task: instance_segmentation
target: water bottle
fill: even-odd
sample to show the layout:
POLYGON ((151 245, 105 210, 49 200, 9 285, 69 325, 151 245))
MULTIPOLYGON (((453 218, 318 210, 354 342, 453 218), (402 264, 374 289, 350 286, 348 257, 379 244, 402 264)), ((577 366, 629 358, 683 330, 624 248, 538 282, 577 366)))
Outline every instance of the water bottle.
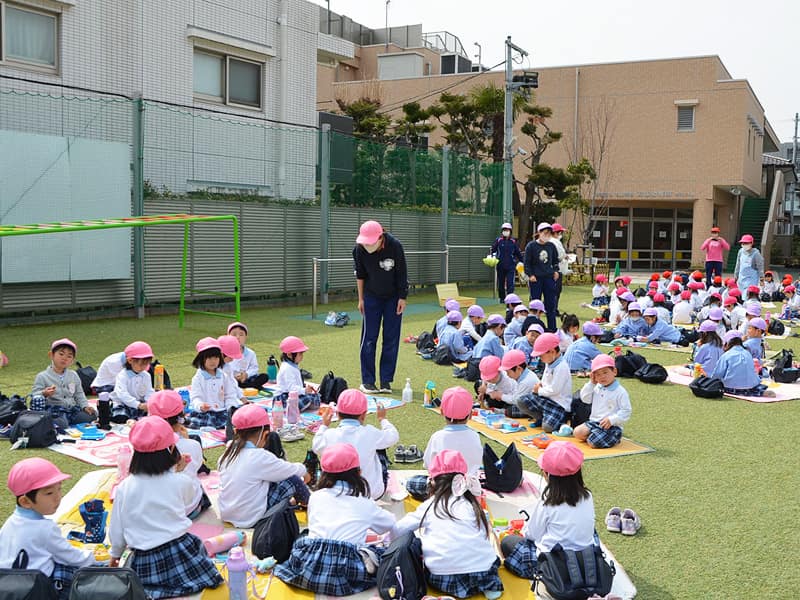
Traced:
POLYGON ((129 473, 130 464, 132 457, 132 451, 131 447, 128 443, 124 443, 120 448, 117 455, 117 468, 118 466, 117 480, 120 481, 127 477, 129 473))
POLYGON ((229 600, 248 600, 247 580, 247 576, 250 566, 244 554, 244 550, 239 546, 231 548, 226 561, 226 566, 228 574, 229 600))
POLYGON ((411 385, 411 379, 407 377, 405 385, 402 392, 402 402, 405 404, 411 403, 413 400, 413 391, 411 385))
POLYGON ((273 383, 276 381, 278 370, 278 362, 274 355, 270 355, 267 364, 267 371, 268 381, 273 383))
POLYGON ((289 424, 295 424, 300 421, 299 400, 299 395, 297 391, 290 391, 288 395, 286 414, 286 419, 289 424))
POLYGON ((281 401, 277 399, 273 399, 271 417, 272 421, 271 428, 273 431, 277 431, 283 427, 284 415, 284 410, 283 405, 281 401))
POLYGON ((154 368, 154 388, 156 391, 160 391, 164 389, 164 366, 160 364, 156 364, 154 368))
POLYGON ((211 537, 203 540, 203 544, 209 556, 212 557, 219 553, 225 552, 235 546, 240 546, 244 544, 246 540, 246 533, 242 531, 234 531, 211 537))
POLYGON ((111 405, 109 392, 101 392, 98 396, 98 428, 106 430, 110 429, 111 405))

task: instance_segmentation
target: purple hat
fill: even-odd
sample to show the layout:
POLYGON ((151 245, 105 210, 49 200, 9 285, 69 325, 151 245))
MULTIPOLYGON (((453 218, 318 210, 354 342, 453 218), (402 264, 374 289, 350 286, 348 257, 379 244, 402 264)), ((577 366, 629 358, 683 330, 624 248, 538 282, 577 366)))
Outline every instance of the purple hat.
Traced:
POLYGON ((487 326, 491 327, 496 325, 505 324, 505 318, 498 314, 490 314, 487 320, 487 326))
POLYGON ((532 300, 529 304, 529 308, 530 310, 541 311, 545 311, 545 307, 543 302, 538 299, 534 299, 536 300, 532 300))
MULTIPOLYGON (((655 308, 651 307, 649 307, 644 311, 643 316, 649 316, 658 317, 658 312, 655 308)), ((630 306, 629 309, 630 311, 630 306)))
POLYGON ((448 322, 461 322, 463 319, 463 317, 459 310, 452 310, 447 313, 446 318, 448 322))
POLYGON ((700 325, 698 329, 701 332, 713 332, 717 330, 717 325, 714 321, 710 320, 704 320, 700 325))
POLYGON ((636 302, 636 298, 631 292, 627 292, 620 296, 620 300, 622 300, 628 302, 636 302))
POLYGON ((723 311, 720 307, 715 307, 710 309, 708 314, 708 318, 713 321, 718 321, 722 320, 723 316, 723 311))
POLYGON ((642 310, 641 305, 637 302, 634 301, 629 304, 628 308, 628 312, 637 311, 642 312, 642 310))
POLYGON ((733 339, 733 338, 737 338, 741 339, 742 335, 741 334, 738 330, 731 330, 726 333, 723 338, 723 342, 727 343, 733 339))
POLYGON ((598 335, 602 335, 602 329, 596 322, 588 321, 583 324, 582 329, 584 335, 591 336, 598 335))
POLYGON ((482 307, 478 305, 473 305, 468 308, 467 313, 468 317, 478 317, 482 318, 485 317, 485 313, 482 307))
POLYGON ((528 327, 527 332, 533 331, 537 331, 540 335, 544 333, 544 329, 541 325, 537 323, 533 323, 528 327))
POLYGON ((519 304, 514 308, 513 313, 516 314, 522 312, 528 312, 528 307, 527 307, 523 304, 519 304))
POLYGON ((508 293, 510 294, 507 294, 503 301, 504 304, 521 304, 522 302, 520 298, 517 294, 513 293, 508 293))
POLYGON ((449 312, 452 311, 456 311, 460 310, 460 305, 458 301, 454 299, 450 298, 451 299, 447 299, 444 305, 444 309, 449 312))
POLYGON ((767 326, 766 322, 763 318, 759 317, 755 317, 748 322, 748 325, 761 330, 762 331, 767 331, 767 326))
POLYGON ((754 303, 749 303, 746 308, 746 314, 751 316, 760 317, 762 312, 760 304, 754 303))

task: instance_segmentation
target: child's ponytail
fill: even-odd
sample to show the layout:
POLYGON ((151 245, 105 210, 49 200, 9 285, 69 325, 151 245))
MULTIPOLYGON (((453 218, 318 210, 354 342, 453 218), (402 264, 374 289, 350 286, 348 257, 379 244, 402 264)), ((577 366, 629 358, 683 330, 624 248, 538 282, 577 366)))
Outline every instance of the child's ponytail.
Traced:
POLYGON ((220 458, 219 463, 220 466, 233 463, 247 443, 251 438, 255 437, 256 439, 260 438, 266 427, 257 427, 253 428, 236 430, 233 439, 229 444, 220 458))
MULTIPOLYGON (((457 518, 450 512, 449 507, 451 498, 455 495, 453 489, 453 482, 456 477, 466 477, 460 473, 444 473, 433 478, 429 483, 429 493, 434 498, 429 508, 433 508, 434 514, 439 517, 454 520, 457 518)), ((476 524, 488 537, 490 530, 489 523, 485 513, 475 495, 467 488, 462 495, 463 499, 469 502, 473 509, 476 524)))

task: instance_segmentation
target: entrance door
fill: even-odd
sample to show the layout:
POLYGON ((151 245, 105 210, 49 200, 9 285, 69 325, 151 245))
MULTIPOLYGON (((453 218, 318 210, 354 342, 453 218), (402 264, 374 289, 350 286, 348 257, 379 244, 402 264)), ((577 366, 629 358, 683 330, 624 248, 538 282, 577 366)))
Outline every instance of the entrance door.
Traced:
POLYGON ((652 221, 637 221, 632 222, 631 266, 635 270, 651 270, 651 265, 652 221))
POLYGON ((673 270, 673 246, 674 236, 673 234, 674 222, 671 214, 669 219, 655 219, 653 225, 653 237, 652 241, 653 255, 653 271, 673 270))
POLYGON ((629 221, 625 220, 609 220, 608 225, 608 258, 611 265, 618 260, 622 269, 628 269, 631 267, 627 264, 628 258, 628 231, 630 227, 629 221))
POLYGON ((691 265, 692 237, 692 232, 693 224, 690 222, 683 222, 679 221, 676 223, 675 256, 675 269, 688 269, 691 265))

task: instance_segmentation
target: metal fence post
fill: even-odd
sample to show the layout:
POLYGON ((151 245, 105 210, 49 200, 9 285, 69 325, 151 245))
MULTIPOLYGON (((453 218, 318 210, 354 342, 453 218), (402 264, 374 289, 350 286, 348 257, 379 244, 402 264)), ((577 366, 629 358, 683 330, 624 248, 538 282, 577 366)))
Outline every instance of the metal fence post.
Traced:
MULTIPOLYGON (((320 224, 320 258, 327 259, 329 250, 330 197, 330 158, 331 126, 327 123, 322 125, 321 133, 320 174, 321 195, 320 224)), ((322 296, 321 300, 323 304, 328 304, 329 274, 328 262, 323 262, 321 272, 321 286, 322 296)))
POLYGON ((318 267, 318 263, 317 258, 313 258, 312 261, 312 311, 311 316, 312 320, 316 318, 317 302, 317 285, 318 267))
MULTIPOLYGON (((144 126, 143 122, 145 109, 143 100, 141 96, 133 100, 132 132, 133 170, 133 181, 132 200, 133 216, 144 216, 144 199, 143 194, 144 178, 143 174, 144 142, 144 126)), ((134 288, 134 302, 137 318, 144 318, 144 253, 143 228, 136 226, 133 230, 133 266, 134 288)))
POLYGON ((448 222, 449 200, 449 153, 450 149, 448 145, 442 147, 442 185, 441 208, 441 248, 443 252, 442 259, 441 277, 444 282, 449 283, 448 278, 448 255, 447 251, 448 239, 448 222))

